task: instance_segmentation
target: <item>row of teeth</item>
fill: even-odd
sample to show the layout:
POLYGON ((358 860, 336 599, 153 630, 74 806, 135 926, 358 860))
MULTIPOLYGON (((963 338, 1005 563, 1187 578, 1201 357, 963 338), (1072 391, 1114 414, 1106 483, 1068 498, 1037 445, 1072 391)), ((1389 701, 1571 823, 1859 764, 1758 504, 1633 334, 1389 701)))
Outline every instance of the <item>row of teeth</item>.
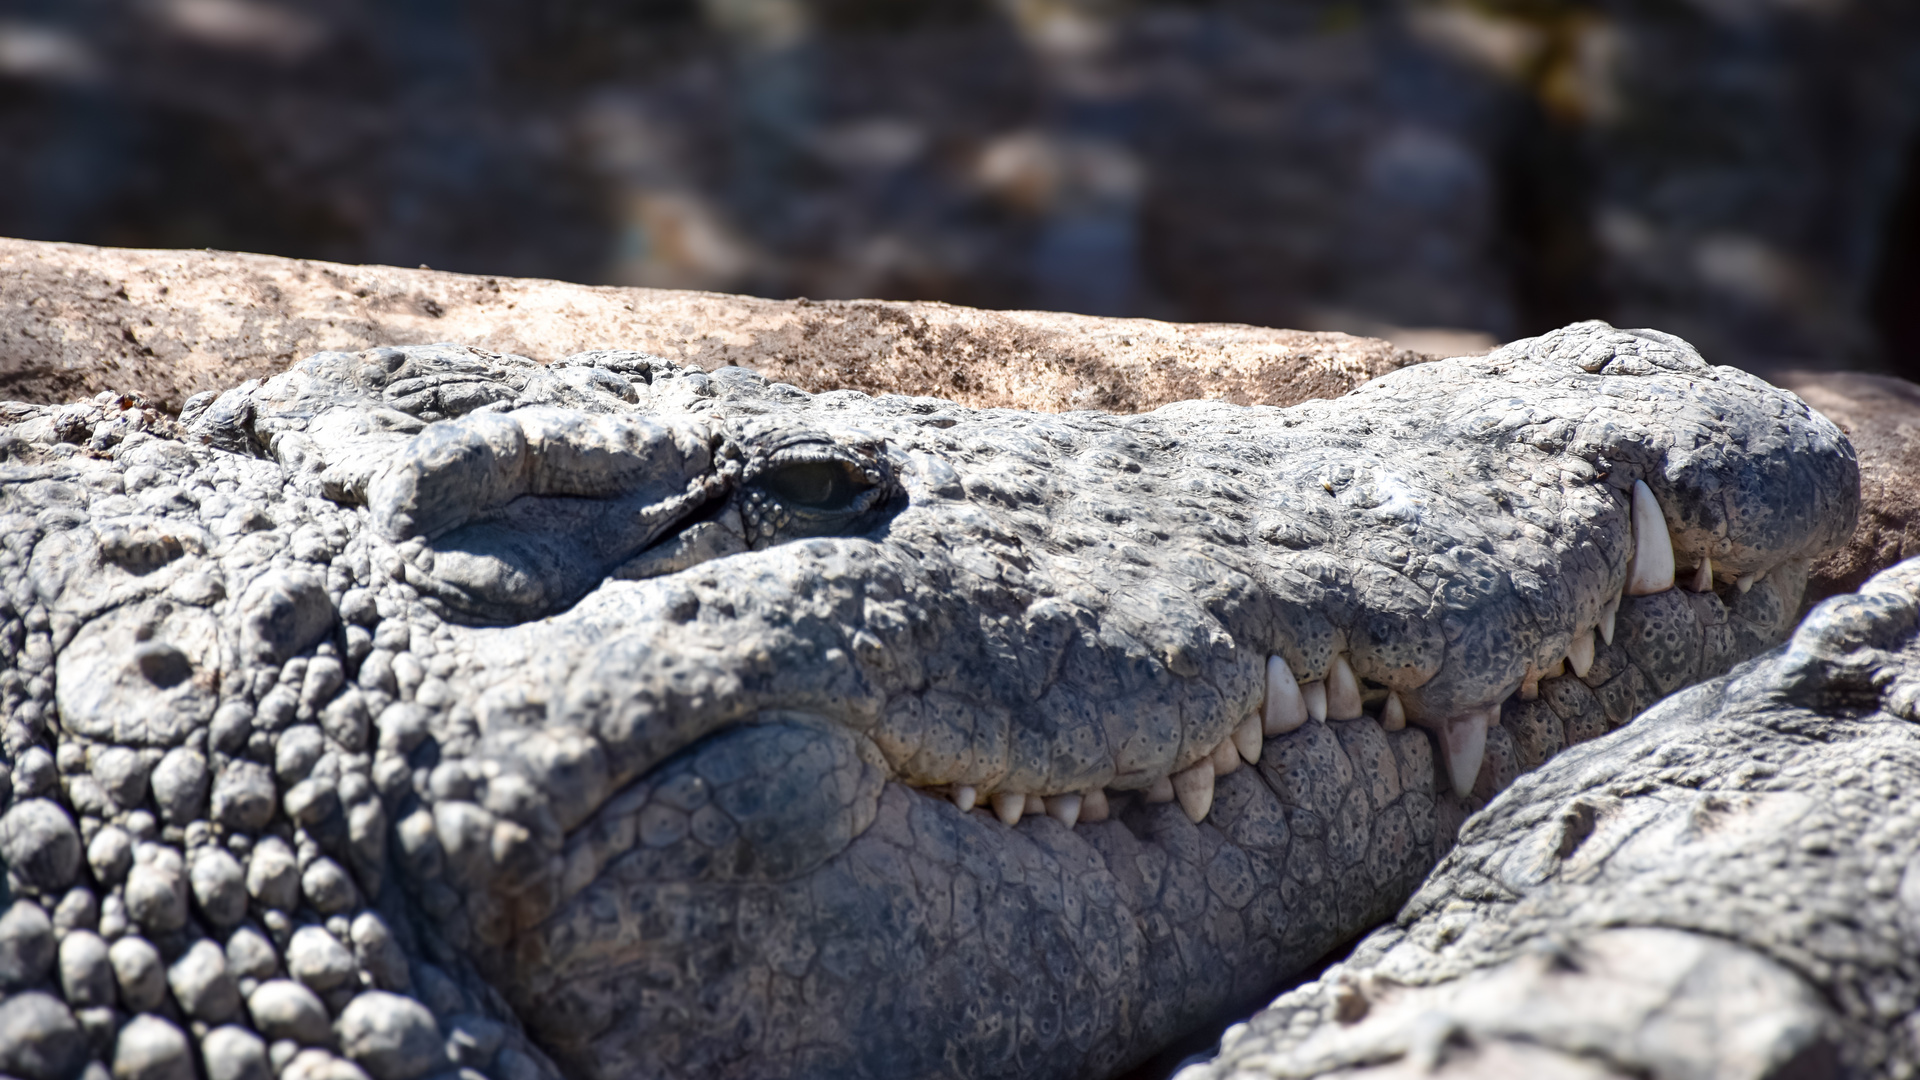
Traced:
MULTIPOLYGON (((1268 656, 1265 700, 1260 710, 1249 715, 1203 759, 1181 771, 1158 779, 1143 792, 1147 803, 1177 802, 1196 825, 1211 811, 1216 781, 1241 767, 1259 763, 1265 739, 1291 732, 1310 720, 1354 720, 1364 715, 1360 685, 1346 656, 1337 654, 1325 679, 1301 683, 1280 655, 1268 656)), ((1635 547, 1621 595, 1648 595, 1674 589, 1676 561, 1664 514, 1646 482, 1636 480, 1630 499, 1635 547)), ((1502 702, 1426 724, 1437 733, 1447 777, 1455 793, 1464 798, 1471 793, 1483 763, 1489 726, 1499 720, 1502 702)), ((1007 791, 984 793, 985 802, 1003 823, 1011 827, 1027 815, 1047 814, 1066 826, 1106 820, 1110 812, 1108 793, 1096 787, 1085 792, 1044 796, 1007 791)), ((1543 670, 1530 665, 1517 692, 1524 701, 1538 698, 1540 680, 1558 677, 1570 668, 1576 677, 1585 677, 1595 659, 1596 637, 1611 645, 1621 597, 1616 596, 1601 612, 1598 622, 1575 636, 1564 656, 1543 670)), ((1405 729, 1409 718, 1398 694, 1389 690, 1377 718, 1384 731, 1405 729)), ((983 793, 971 785, 954 785, 947 794, 963 813, 982 803, 983 793)), ((1712 560, 1703 557, 1689 584, 1693 592, 1713 589, 1712 560)), ((1748 574, 1735 583, 1742 593, 1750 589, 1763 574, 1748 574)))

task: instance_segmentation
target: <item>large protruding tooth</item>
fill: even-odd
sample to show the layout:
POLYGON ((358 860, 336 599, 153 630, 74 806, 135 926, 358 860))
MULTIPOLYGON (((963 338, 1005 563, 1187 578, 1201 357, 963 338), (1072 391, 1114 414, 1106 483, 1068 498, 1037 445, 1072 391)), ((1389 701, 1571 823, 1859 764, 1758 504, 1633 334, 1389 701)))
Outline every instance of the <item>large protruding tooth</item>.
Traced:
POLYGON ((1597 627, 1598 632, 1602 640, 1609 645, 1613 643, 1617 615, 1622 597, 1617 595, 1602 609, 1597 627))
POLYGON ((1215 777, 1222 777, 1230 774, 1238 769, 1241 764, 1240 755, 1231 738, 1227 738, 1218 743, 1210 753, 1209 760, 1213 763, 1215 777))
POLYGON ((1046 802, 1043 796, 1028 793, 1025 797, 1023 813, 1028 816, 1040 815, 1046 812, 1046 802))
POLYGON ((1182 808, 1191 821, 1197 824, 1204 820, 1210 809, 1214 797, 1215 773, 1212 760, 1207 758, 1171 777, 1172 786, 1182 808))
POLYGON ((967 785, 956 785, 951 792, 951 798, 955 806, 963 813, 970 812, 977 802, 978 796, 977 790, 973 786, 967 785))
POLYGON ((990 800, 996 815, 1003 824, 1010 826, 1017 825, 1026 810, 1026 795, 1022 793, 1006 792, 997 792, 992 795, 990 800))
POLYGON ((1086 823, 1095 823, 1107 820, 1110 812, 1110 805, 1104 789, 1094 788, 1082 795, 1082 802, 1079 813, 1079 820, 1086 823))
POLYGON ((1527 701, 1537 700, 1539 696, 1538 684, 1543 674, 1529 661, 1519 688, 1518 692, 1521 699, 1527 701))
POLYGON ((1756 573, 1748 573, 1739 577, 1735 583, 1739 592, 1743 594, 1749 592, 1753 586, 1759 579, 1760 575, 1756 573))
POLYGON ((1363 705, 1357 680, 1345 655, 1336 653, 1326 682, 1327 718, 1335 720, 1347 720, 1356 719, 1363 715, 1363 705))
POLYGON ((1070 830, 1080 818, 1083 811, 1083 796, 1076 794, 1063 794, 1045 797, 1045 813, 1052 817, 1070 830))
POLYGON ((1149 803, 1165 803, 1173 801, 1175 797, 1175 791, 1170 778, 1165 776, 1155 779, 1145 792, 1145 801, 1149 803))
POLYGON ((1263 709, 1263 734, 1269 737, 1286 733, 1297 729, 1308 720, 1308 711, 1299 685, 1287 663, 1279 655, 1270 655, 1267 662, 1266 677, 1266 699, 1263 709))
POLYGON ((1232 740, 1240 756, 1250 765, 1258 765, 1264 742, 1262 717, 1250 713, 1235 730, 1232 740))
POLYGON ((1662 592, 1674 587, 1674 554, 1663 512, 1651 490, 1643 480, 1636 480, 1632 493, 1632 518, 1634 553, 1629 566, 1625 591, 1629 595, 1647 595, 1662 592))
POLYGON ((1407 721, 1404 707, 1397 693, 1390 690, 1381 711, 1380 722, 1383 729, 1390 732, 1405 729, 1407 721))
POLYGON ((1443 758, 1453 790, 1462 798, 1470 794, 1484 759, 1489 724, 1498 716, 1498 705, 1489 709, 1471 711, 1450 718, 1441 725, 1440 738, 1443 758))
POLYGON ((1299 688, 1308 714, 1313 720, 1324 722, 1328 716, 1328 702, 1325 684, 1319 680, 1302 684, 1299 688))
POLYGON ((1576 677, 1584 678, 1591 668, 1595 654, 1594 630, 1590 629, 1576 635, 1567 650, 1566 659, 1576 677))
POLYGON ((1707 592, 1713 589, 1713 571, 1710 556, 1702 556, 1702 560, 1690 584, 1690 590, 1696 592, 1707 592))

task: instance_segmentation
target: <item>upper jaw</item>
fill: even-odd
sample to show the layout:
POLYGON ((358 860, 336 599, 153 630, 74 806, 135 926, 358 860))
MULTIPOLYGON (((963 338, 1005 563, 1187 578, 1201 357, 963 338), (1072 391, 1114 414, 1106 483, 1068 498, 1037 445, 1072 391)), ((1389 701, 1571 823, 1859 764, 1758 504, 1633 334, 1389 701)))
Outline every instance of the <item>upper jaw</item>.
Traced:
MULTIPOLYGON (((1407 515, 1358 517, 1362 526, 1304 554, 1199 544, 1177 535, 1153 581, 1061 550, 1045 526, 1026 534, 979 516, 980 502, 928 494, 931 486, 919 472, 902 476, 914 504, 888 522, 887 540, 818 540, 738 557, 639 583, 610 584, 555 621, 519 637, 528 653, 550 649, 557 626, 593 626, 585 660, 556 675, 544 723, 590 730, 608 748, 609 792, 702 736, 771 710, 800 709, 860 732, 884 759, 889 776, 985 805, 1000 795, 1099 800, 1111 793, 1202 786, 1196 768, 1216 776, 1259 756, 1259 736, 1278 734, 1308 715, 1337 720, 1375 715, 1390 726, 1412 722, 1436 730, 1445 781, 1464 795, 1475 784, 1488 726, 1510 696, 1533 697, 1541 682, 1570 670, 1583 675, 1597 641, 1609 637, 1624 593, 1690 587, 1704 562, 1657 533, 1670 516, 1654 498, 1656 517, 1635 522, 1635 501, 1651 498, 1651 486, 1567 466, 1557 495, 1560 533, 1527 532, 1528 521, 1468 525, 1462 534, 1410 531, 1407 515), (1016 589, 998 572, 1008 561, 955 550, 971 537, 1017 550, 1021 574, 1016 589), (1649 582, 1647 565, 1665 544, 1666 580, 1649 582), (945 548, 952 555, 932 562, 902 552, 945 548), (1284 713, 1275 694, 1298 693, 1301 706, 1284 713)), ((1405 470, 1346 446, 1339 481, 1318 489, 1329 504, 1374 509, 1373 499, 1340 497, 1362 484, 1411 490, 1405 470)), ((1447 519, 1465 500, 1446 490, 1426 490, 1412 525, 1447 519)), ((1731 562, 1703 583, 1738 594, 1741 563, 1731 562)), ((1791 562, 1803 548, 1767 548, 1766 559, 1791 562)))
MULTIPOLYGON (((807 674, 781 676, 782 693, 859 686, 842 721, 864 732, 909 783, 1041 796, 1146 787, 1207 761, 1257 714, 1265 727, 1277 657, 1310 705, 1325 694, 1334 717, 1364 706, 1447 734, 1586 653, 1615 617, 1622 595, 1666 588, 1677 569, 1705 588, 1742 584, 1821 547, 1851 523, 1852 460, 1839 433, 1786 396, 1655 339, 1616 334, 1602 359, 1575 328, 1486 358, 1417 366, 1376 381, 1346 399, 1278 411, 1186 403, 1136 418, 944 415, 937 424, 886 400, 783 415, 791 394, 761 403, 751 379, 713 380, 728 392, 656 393, 652 412, 616 402, 563 410, 535 405, 385 434, 386 460, 365 450, 370 413, 311 361, 276 399, 304 418, 265 436, 283 457, 311 459, 330 490, 365 499, 374 529, 398 544, 406 579, 459 617, 509 623, 562 613, 595 591, 643 598, 593 648, 600 658, 566 680, 586 689, 624 664, 645 672, 605 724, 614 778, 636 776, 690 737, 748 715, 733 704, 693 705, 672 686, 708 663, 719 686, 773 656, 807 674), (794 442, 840 457, 856 482, 904 492, 894 510, 839 523, 874 539, 817 559, 814 542, 779 546, 784 515, 762 516, 748 488, 794 442), (899 583, 895 595, 820 614, 818 639, 796 654, 790 614, 809 605, 824 572, 854 591, 879 566, 899 583), (652 586, 600 584, 608 578, 652 578, 652 586)), ((572 723, 593 710, 570 705, 550 719, 572 723)))

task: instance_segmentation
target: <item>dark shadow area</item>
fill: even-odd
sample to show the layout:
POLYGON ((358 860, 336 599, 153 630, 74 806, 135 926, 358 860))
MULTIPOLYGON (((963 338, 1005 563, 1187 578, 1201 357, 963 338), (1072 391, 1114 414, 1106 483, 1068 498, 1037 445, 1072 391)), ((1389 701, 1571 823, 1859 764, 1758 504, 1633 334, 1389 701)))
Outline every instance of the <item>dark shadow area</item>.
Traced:
POLYGON ((1596 171, 1585 153, 1577 130, 1557 122, 1530 102, 1521 106, 1514 137, 1500 156, 1501 206, 1505 237, 1504 258, 1512 270, 1518 334, 1535 335, 1579 320, 1608 317, 1611 307, 1601 280, 1602 252, 1592 232, 1596 206, 1589 181, 1596 171))
POLYGON ((1329 967, 1347 958, 1366 935, 1362 933, 1339 945, 1298 975, 1274 986, 1257 1000, 1223 1010, 1176 1042, 1114 1080, 1168 1080, 1178 1072, 1189 1059, 1197 1056, 1203 1060, 1212 1058, 1226 1029, 1233 1024, 1242 1022, 1272 999, 1293 988, 1318 980, 1329 967))
POLYGON ((1900 180, 1884 234, 1872 295, 1872 316, 1887 371, 1902 378, 1920 382, 1920 141, 1908 146, 1900 180))

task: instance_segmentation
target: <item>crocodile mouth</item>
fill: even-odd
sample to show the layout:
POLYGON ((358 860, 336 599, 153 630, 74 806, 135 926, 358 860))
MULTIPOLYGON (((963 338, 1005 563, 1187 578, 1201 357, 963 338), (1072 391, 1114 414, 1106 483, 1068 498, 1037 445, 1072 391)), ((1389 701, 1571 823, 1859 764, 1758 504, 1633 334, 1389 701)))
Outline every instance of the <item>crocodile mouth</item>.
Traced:
MULTIPOLYGON (((814 1075, 794 1059, 848 1063, 839 1043, 875 1075, 1106 1075, 1211 1018, 1253 1007, 1329 949, 1387 918, 1448 847, 1458 823, 1526 768, 1623 723, 1667 688, 1785 634, 1797 605, 1805 566, 1790 559, 1754 581, 1618 593, 1561 666, 1530 665, 1458 748, 1459 718, 1419 722, 1391 687, 1363 684, 1349 652, 1298 673, 1277 653, 1263 659, 1261 700, 1212 720, 1231 733, 1186 767, 1066 790, 955 783, 942 777, 938 756, 891 745, 874 708, 838 708, 822 694, 754 697, 747 684, 681 686, 691 709, 731 692, 740 710, 620 786, 613 783, 558 846, 561 882, 516 893, 514 929, 499 928, 499 983, 542 1046, 580 1075, 814 1075), (1104 1047, 1086 1031, 1127 1032, 1104 1047), (714 1060, 719 1046, 733 1047, 744 1062, 714 1060), (979 1025, 1018 1033, 985 1037, 979 1025)), ((878 560, 858 542, 828 541, 815 557, 869 565, 878 560)), ((657 604, 697 624, 679 581, 659 580, 657 604)), ((637 588, 625 585, 584 601, 576 614, 595 620, 637 588)), ((604 696, 554 708, 576 725, 608 707, 604 696)), ((774 651, 776 667, 804 658, 774 651)))

